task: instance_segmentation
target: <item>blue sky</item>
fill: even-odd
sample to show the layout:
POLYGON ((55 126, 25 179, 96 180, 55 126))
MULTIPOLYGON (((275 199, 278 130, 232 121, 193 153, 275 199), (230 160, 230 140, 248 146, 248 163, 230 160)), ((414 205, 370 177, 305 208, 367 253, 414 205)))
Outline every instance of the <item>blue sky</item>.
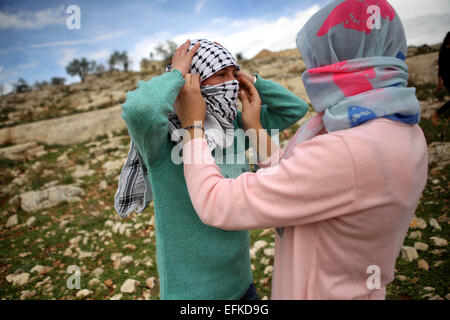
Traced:
MULTIPOLYGON (((147 57, 156 45, 171 39, 179 44, 188 38, 205 37, 219 42, 235 54, 240 51, 249 59, 263 49, 275 51, 295 47, 295 35, 308 18, 329 1, 327 0, 232 0, 225 1, 203 0, 184 1, 178 0, 81 1, 45 0, 36 1, 26 0, 18 0, 10 1, 0 0, 0 82, 8 91, 19 77, 23 77, 31 84, 38 80, 47 80, 55 76, 63 76, 70 82, 79 81, 78 77, 69 77, 65 71, 65 67, 73 58, 86 57, 106 65, 106 61, 112 50, 126 50, 133 61, 132 70, 139 70, 139 63, 142 58, 147 57), (69 16, 65 10, 71 5, 78 5, 81 10, 81 30, 69 30, 66 26, 66 20, 69 16)), ((390 0, 392 4, 403 20, 410 44, 434 43, 440 42, 446 31, 450 30, 450 0, 390 0)))

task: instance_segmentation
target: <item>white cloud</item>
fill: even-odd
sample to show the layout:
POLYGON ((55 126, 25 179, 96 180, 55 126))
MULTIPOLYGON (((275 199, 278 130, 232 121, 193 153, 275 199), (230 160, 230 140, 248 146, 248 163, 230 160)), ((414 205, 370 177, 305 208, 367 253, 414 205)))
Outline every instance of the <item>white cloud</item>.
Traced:
POLYGON ((434 44, 442 42, 444 40, 445 36, 450 30, 450 11, 449 13, 439 14, 434 14, 434 13, 421 16, 414 18, 408 19, 403 22, 409 46, 410 45, 414 45, 418 46, 424 44, 434 44))
POLYGON ((234 53, 242 52, 246 58, 252 57, 264 48, 273 51, 295 48, 297 43, 295 43, 296 35, 301 28, 312 15, 320 9, 319 5, 314 5, 307 9, 299 11, 290 17, 282 16, 276 20, 270 21, 259 19, 233 20, 221 18, 213 20, 210 26, 205 27, 202 31, 185 33, 173 37, 174 41, 180 44, 187 39, 206 38, 220 43, 234 53))
MULTIPOLYGON (((149 59, 151 51, 156 54, 155 47, 160 44, 164 44, 170 38, 169 33, 163 32, 144 39, 135 44, 133 48, 129 51, 129 56, 132 61, 131 70, 139 70, 139 66, 140 62, 143 58, 149 59)), ((156 55, 154 58, 158 58, 156 55)))
POLYGON ((155 52, 154 50, 157 45, 166 42, 166 40, 171 39, 179 45, 188 39, 193 39, 204 38, 219 42, 233 53, 242 52, 245 57, 249 58, 255 55, 263 49, 268 49, 272 51, 295 48, 296 46, 295 42, 296 34, 308 19, 320 8, 317 4, 305 10, 299 11, 291 17, 282 17, 276 20, 270 21, 259 19, 233 20, 226 18, 217 18, 212 20, 210 25, 206 26, 200 31, 195 31, 177 35, 172 37, 166 33, 161 33, 142 40, 136 44, 130 52, 130 56, 133 61, 133 69, 137 71, 141 59, 149 57, 150 52, 155 52))
POLYGON ((13 86, 11 81, 7 82, 4 82, 0 84, 1 85, 3 86, 3 94, 7 94, 11 92, 13 90, 13 86))
POLYGON ((0 11, 0 29, 40 29, 50 25, 61 24, 61 25, 65 23, 66 17, 63 13, 64 13, 64 9, 62 6, 56 9, 45 9, 33 12, 29 11, 19 11, 16 13, 11 13, 0 11))
POLYGON ((92 52, 84 52, 86 51, 80 52, 79 48, 61 48, 59 52, 60 52, 60 57, 58 60, 59 65, 65 68, 73 59, 80 59, 84 57, 89 60, 97 60, 95 61, 107 59, 110 55, 110 51, 106 49, 102 49, 98 51, 92 52))
POLYGON ((450 29, 450 0, 429 0, 425 1, 421 0, 390 0, 390 2, 402 20, 409 45, 433 44, 442 42, 445 35, 450 29))
POLYGON ((10 69, 10 70, 1 71, 0 74, 0 81, 17 77, 19 74, 18 70, 14 69, 10 69))
POLYGON ((389 2, 394 8, 402 20, 402 21, 406 21, 408 19, 414 18, 425 15, 432 14, 439 14, 446 13, 450 12, 450 1, 446 0, 389 0, 389 2))
POLYGON ((206 2, 206 0, 198 0, 196 4, 195 11, 197 13, 199 13, 203 8, 206 2))
POLYGON ((62 56, 61 57, 58 61, 59 64, 64 68, 66 67, 69 62, 78 57, 78 52, 77 48, 62 48, 60 51, 62 56))
MULTIPOLYGON (((171 38, 180 45, 185 39, 205 38, 219 42, 234 53, 242 52, 246 58, 252 57, 264 48, 273 51, 296 48, 295 38, 297 33, 310 17, 321 8, 318 4, 297 12, 292 16, 283 16, 274 21, 259 19, 235 20, 227 18, 214 18, 209 25, 199 30, 177 35, 171 38)), ((423 0, 391 0, 390 2, 394 7, 404 23, 408 44, 416 45, 440 42, 450 28, 450 0, 428 0, 425 6, 423 0)))
POLYGON ((18 67, 20 70, 24 70, 32 68, 35 68, 37 66, 38 62, 33 62, 29 63, 23 63, 18 65, 18 67))
POLYGON ((0 81, 15 78, 19 76, 20 76, 23 71, 31 68, 35 68, 37 66, 38 62, 33 62, 29 63, 23 63, 14 68, 9 68, 5 70, 3 66, 0 66, 0 81))
POLYGON ((98 60, 104 59, 109 57, 110 55, 110 51, 106 49, 102 49, 102 50, 95 52, 89 55, 89 59, 98 60))
POLYGON ((36 44, 31 44, 31 47, 36 48, 46 47, 61 46, 73 46, 83 44, 94 43, 98 42, 117 38, 125 34, 125 32, 123 31, 117 31, 112 33, 103 35, 90 39, 73 40, 61 41, 51 42, 36 44))

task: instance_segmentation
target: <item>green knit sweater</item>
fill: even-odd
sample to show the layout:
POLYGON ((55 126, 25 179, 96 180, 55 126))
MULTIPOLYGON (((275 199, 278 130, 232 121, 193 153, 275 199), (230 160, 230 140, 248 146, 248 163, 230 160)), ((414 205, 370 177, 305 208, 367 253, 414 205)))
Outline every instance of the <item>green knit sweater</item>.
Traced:
MULTIPOLYGON (((249 254, 249 231, 225 231, 207 226, 200 221, 192 205, 185 182, 182 164, 175 164, 171 159, 171 153, 175 143, 171 141, 168 131, 168 113, 173 111, 173 105, 185 81, 178 69, 153 78, 147 82, 139 81, 137 89, 126 94, 126 101, 122 106, 122 116, 126 123, 131 137, 135 143, 149 170, 149 177, 152 188, 155 212, 157 258, 158 271, 160 278, 160 299, 239 299, 246 291, 253 280, 249 254)), ((309 106, 303 101, 276 83, 258 77, 255 85, 262 99, 261 123, 264 128, 284 130, 304 116, 309 106)), ((249 170, 248 161, 243 164, 219 164, 222 174, 227 177, 234 178, 249 170)), ((235 130, 242 127, 241 112, 234 121, 235 130)), ((247 144, 235 149, 236 154, 244 152, 247 144)))

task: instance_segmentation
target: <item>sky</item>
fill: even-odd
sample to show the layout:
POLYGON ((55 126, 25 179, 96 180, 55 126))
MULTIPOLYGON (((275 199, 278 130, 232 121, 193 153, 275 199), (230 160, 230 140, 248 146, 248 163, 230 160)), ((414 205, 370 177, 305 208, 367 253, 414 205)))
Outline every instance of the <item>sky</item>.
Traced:
MULTIPOLYGON (((245 58, 251 58, 264 48, 273 51, 295 48, 295 36, 307 20, 330 0, 129 0, 125 1, 111 0, 68 0, 0 0, 0 82, 8 93, 18 78, 24 78, 30 85, 36 81, 49 80, 53 77, 63 77, 67 79, 66 84, 80 81, 78 77, 71 77, 65 72, 65 68, 72 59, 84 57, 102 63, 106 66, 109 55, 115 50, 126 50, 132 61, 131 69, 139 72, 139 63, 144 58, 149 58, 150 52, 155 53, 154 47, 170 39, 180 44, 187 39, 205 38, 219 42, 234 54, 242 53, 245 58), (80 29, 68 29, 66 22, 71 14, 66 12, 70 5, 77 5, 80 9, 80 29)), ((450 27, 450 0, 389 0, 403 21, 409 45, 432 44, 441 42, 450 27)))

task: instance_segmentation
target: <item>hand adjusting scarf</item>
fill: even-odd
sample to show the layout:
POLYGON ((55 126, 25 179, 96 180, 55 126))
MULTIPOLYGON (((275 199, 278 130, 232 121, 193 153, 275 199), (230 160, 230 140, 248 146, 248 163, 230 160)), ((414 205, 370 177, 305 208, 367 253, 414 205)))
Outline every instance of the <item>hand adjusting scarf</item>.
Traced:
MULTIPOLYGON (((211 150, 218 148, 224 149, 233 143, 234 135, 234 127, 233 123, 237 115, 237 103, 239 88, 239 83, 236 79, 217 85, 201 86, 201 93, 206 103, 206 112, 204 125, 206 139, 211 150)), ((149 205, 153 196, 146 166, 132 139, 125 164, 122 168, 114 201, 114 207, 118 214, 123 218, 133 211, 140 213, 149 205)), ((207 40, 203 39, 191 41, 189 50, 199 42, 200 46, 193 58, 189 73, 194 74, 199 74, 201 82, 224 68, 230 66, 235 66, 238 71, 240 67, 229 51, 220 45, 207 40)), ((168 124, 171 140, 178 144, 182 138, 181 125, 175 112, 170 112, 168 116, 168 124)), ((171 64, 166 68, 166 72, 171 72, 171 64)))
MULTIPOLYGON (((402 24, 396 12, 386 0, 335 0, 314 14, 297 35, 297 46, 308 69, 301 76, 313 108, 319 113, 307 122, 298 130, 283 157, 292 156, 292 150, 296 144, 313 138, 320 133, 348 129, 380 117, 413 125, 420 121, 420 105, 415 95, 415 88, 407 88, 408 68, 404 60, 407 53, 406 38, 402 24), (377 6, 371 10, 369 6, 377 6)), ((279 228, 278 232, 281 236, 283 228, 279 228)))

